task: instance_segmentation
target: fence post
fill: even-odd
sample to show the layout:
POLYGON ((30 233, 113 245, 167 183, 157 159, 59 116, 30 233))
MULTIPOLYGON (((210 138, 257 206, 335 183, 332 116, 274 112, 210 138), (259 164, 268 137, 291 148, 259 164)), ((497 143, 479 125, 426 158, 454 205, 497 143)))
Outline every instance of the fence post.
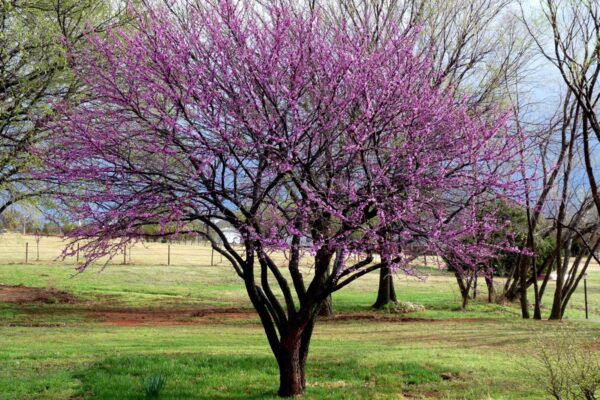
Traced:
POLYGON ((79 253, 80 245, 78 242, 77 246, 76 259, 76 263, 79 264, 79 253))
POLYGON ((170 250, 171 246, 172 245, 168 244, 168 265, 170 265, 170 250))
POLYGON ((123 265, 126 265, 127 263, 127 247, 126 244, 123 250, 123 257, 124 257, 123 261, 123 265))
POLYGON ((25 264, 28 264, 28 242, 26 242, 25 255, 25 264))
POLYGON ((214 264, 214 249, 215 248, 211 247, 211 266, 215 265, 214 264))
POLYGON ((38 237, 36 241, 36 261, 39 261, 39 246, 40 238, 38 237))

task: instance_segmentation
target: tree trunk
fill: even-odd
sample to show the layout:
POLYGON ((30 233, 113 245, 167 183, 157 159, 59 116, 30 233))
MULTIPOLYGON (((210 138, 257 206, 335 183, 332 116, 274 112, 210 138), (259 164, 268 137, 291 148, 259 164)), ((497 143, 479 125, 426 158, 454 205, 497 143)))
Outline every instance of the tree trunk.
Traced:
MULTIPOLYGON (((519 299, 521 308, 522 318, 525 319, 530 319, 528 296, 527 275, 528 269, 526 256, 520 254, 519 261, 519 276, 520 282, 519 299)), ((536 279, 538 277, 533 277, 536 279)))
POLYGON ((467 309, 466 308, 468 304, 469 299, 469 295, 467 293, 466 295, 462 295, 462 301, 461 308, 463 311, 467 309))
MULTIPOLYGON (((569 270, 569 261, 571 253, 571 239, 568 239, 565 244, 565 253, 561 263, 561 261, 557 261, 557 278, 556 285, 551 312, 549 318, 551 320, 561 320, 563 315, 562 305, 563 297, 563 291, 565 280, 565 276, 569 270)), ((559 247, 557 251, 561 251, 559 247)))
POLYGON ((333 314, 333 309, 332 298, 330 294, 323 302, 319 310, 318 315, 322 317, 332 317, 334 313, 333 314))
POLYGON ((390 303, 396 303, 397 299, 394 287, 393 281, 393 277, 390 268, 386 266, 380 269, 380 273, 378 293, 376 301, 372 306, 373 308, 378 309, 382 308, 390 303))
POLYGON ((300 347, 300 338, 288 338, 282 343, 280 353, 277 358, 280 372, 280 383, 278 395, 282 397, 292 397, 304 395, 305 385, 305 363, 306 359, 305 355, 301 354, 300 347))
POLYGON ((467 275, 466 283, 464 278, 465 272, 461 273, 458 269, 454 268, 454 272, 462 299, 462 303, 461 307, 464 311, 468 303, 470 294, 472 280, 471 275, 467 275))
MULTIPOLYGON (((330 263, 333 255, 330 253, 325 253, 315 256, 315 267, 316 271, 323 271, 319 279, 320 284, 323 285, 328 279, 330 275, 331 271, 330 263)), ((318 316, 323 317, 333 317, 333 309, 332 298, 329 294, 322 303, 320 307, 318 312, 318 316)))
POLYGON ((496 292, 495 287, 493 281, 493 276, 491 272, 490 271, 488 276, 486 273, 485 280, 488 292, 488 302, 491 303, 495 303, 496 301, 496 292))
POLYGON ((303 328, 296 326, 289 326, 289 331, 288 335, 282 338, 276 356, 280 372, 280 386, 277 394, 282 397, 293 397, 303 395, 306 387, 305 368, 311 339, 315 322, 315 318, 314 313, 310 313, 306 322, 300 324, 303 328))
POLYGON ((533 318, 537 320, 542 320, 541 304, 541 300, 539 287, 538 280, 538 272, 536 264, 537 261, 535 255, 532 258, 532 267, 534 279, 535 279, 533 284, 534 288, 534 314, 533 318))

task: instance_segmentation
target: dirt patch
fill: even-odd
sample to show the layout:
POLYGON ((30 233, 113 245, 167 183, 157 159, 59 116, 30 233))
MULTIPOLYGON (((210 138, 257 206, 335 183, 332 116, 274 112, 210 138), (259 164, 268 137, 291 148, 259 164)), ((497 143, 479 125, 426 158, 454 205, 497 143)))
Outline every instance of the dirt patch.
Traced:
POLYGON ((37 303, 52 304, 65 304, 63 303, 73 304, 78 302, 77 298, 67 292, 51 289, 37 288, 20 285, 16 286, 0 285, 0 302, 19 304, 37 303))
POLYGON ((247 319, 257 317, 255 312, 235 308, 223 309, 215 308, 217 309, 188 310, 183 309, 92 309, 87 313, 90 318, 107 324, 126 327, 131 326, 141 326, 192 325, 212 320, 247 319))

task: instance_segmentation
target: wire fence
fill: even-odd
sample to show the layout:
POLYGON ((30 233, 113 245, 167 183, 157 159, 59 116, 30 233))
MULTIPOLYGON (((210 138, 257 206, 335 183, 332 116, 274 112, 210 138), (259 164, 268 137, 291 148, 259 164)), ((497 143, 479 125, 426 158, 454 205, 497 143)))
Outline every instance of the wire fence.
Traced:
MULTIPOLYGON (((158 239, 154 241, 142 241, 127 247, 125 251, 108 260, 107 256, 96 261, 99 265, 108 262, 113 265, 182 265, 213 266, 221 264, 229 264, 228 260, 212 248, 209 242, 196 239, 192 240, 168 241, 158 239)), ((0 264, 22 264, 45 263, 78 264, 84 261, 83 251, 72 256, 63 257, 63 251, 67 245, 67 241, 58 236, 46 236, 26 235, 11 232, 11 233, 0 234, 0 264)), ((274 261, 283 263, 287 254, 278 252, 272 255, 274 261)), ((436 257, 425 257, 425 263, 431 266, 440 264, 436 257)), ((309 267, 313 259, 309 257, 301 259, 301 266, 309 267)), ((350 262, 357 262, 365 255, 350 255, 350 262)), ((239 245, 232 245, 232 247, 243 252, 239 245)), ((379 258, 375 256, 374 260, 378 262, 379 258)))
MULTIPOLYGON (((125 251, 109 260, 106 258, 98 260, 99 264, 107 261, 111 264, 138 265, 215 265, 226 263, 226 259, 212 248, 208 242, 189 239, 185 241, 145 241, 136 243, 127 247, 125 251)), ((59 237, 26 235, 10 233, 0 235, 0 264, 21 264, 48 263, 77 264, 85 261, 83 252, 67 257, 63 257, 63 251, 68 242, 59 237)))
MULTIPOLYGON (((222 266, 229 265, 228 260, 217 252, 213 250, 208 242, 188 239, 187 241, 156 242, 152 241, 139 242, 127 247, 125 252, 115 255, 111 260, 103 259, 97 260, 98 264, 103 264, 108 261, 108 265, 189 266, 199 267, 222 266)), ((54 263, 64 265, 76 265, 84 262, 83 253, 63 258, 62 253, 67 243, 61 237, 25 235, 14 233, 0 234, 0 264, 47 264, 54 263)), ((591 262, 586 278, 578 287, 571 299, 569 309, 576 310, 580 317, 584 317, 587 304, 589 317, 600 321, 600 265, 591 262)), ((424 266, 438 268, 441 261, 432 256, 423 256, 414 262, 419 266, 424 266)), ((273 260, 284 265, 285 254, 275 254, 273 260)), ((301 263, 305 268, 311 268, 310 256, 301 263)), ((550 291, 553 293, 555 282, 549 281, 550 291)), ((547 302, 551 297, 551 293, 545 296, 547 302)))

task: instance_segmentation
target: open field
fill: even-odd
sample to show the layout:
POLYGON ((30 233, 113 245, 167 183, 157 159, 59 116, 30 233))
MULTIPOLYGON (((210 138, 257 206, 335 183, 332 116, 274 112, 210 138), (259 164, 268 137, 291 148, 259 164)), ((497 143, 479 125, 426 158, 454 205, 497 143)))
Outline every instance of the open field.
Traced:
MULTIPOLYGON (((166 265, 167 244, 157 243, 133 248, 130 266, 117 259, 100 274, 98 265, 81 274, 74 274, 73 260, 51 261, 61 252, 59 239, 41 238, 40 261, 36 261, 35 237, 0 236, 0 255, 30 242, 29 265, 18 259, 0 260, 0 301, 0 399, 143 399, 143 379, 162 374, 168 379, 160 399, 273 399, 278 383, 278 372, 260 325, 246 297, 241 281, 217 254, 211 267, 209 248, 198 245, 171 244, 171 266, 166 265)), ((399 300, 423 304, 427 311, 403 315, 368 310, 375 298, 376 274, 358 281, 334 295, 336 318, 318 321, 309 357, 307 399, 547 399, 538 382, 532 382, 528 372, 532 367, 527 357, 546 338, 564 334, 600 345, 600 323, 583 321, 583 290, 574 297, 565 322, 521 321, 517 307, 474 302, 466 312, 459 311, 460 297, 452 277, 437 269, 422 267, 418 270, 428 279, 398 276, 396 283, 399 300)), ((595 264, 587 279, 591 317, 600 319, 600 268, 595 264)))

